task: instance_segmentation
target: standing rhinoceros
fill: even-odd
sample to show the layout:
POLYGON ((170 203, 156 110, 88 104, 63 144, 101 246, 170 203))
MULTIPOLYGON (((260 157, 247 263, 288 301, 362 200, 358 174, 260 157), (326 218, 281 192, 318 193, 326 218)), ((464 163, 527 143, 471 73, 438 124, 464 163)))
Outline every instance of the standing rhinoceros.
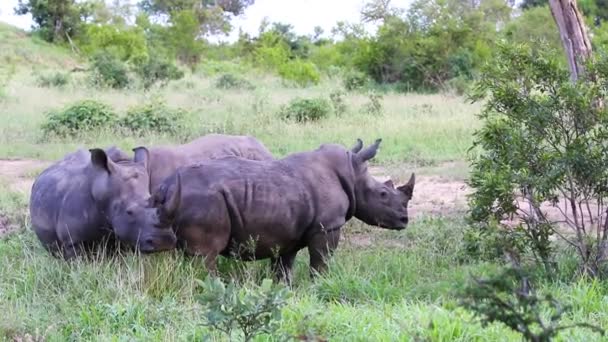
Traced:
POLYGON ((113 147, 106 150, 99 149, 81 150, 67 155, 60 161, 50 166, 39 175, 32 186, 29 209, 33 229, 45 248, 54 255, 61 254, 67 259, 74 257, 82 247, 93 245, 110 236, 115 236, 119 239, 139 248, 142 252, 152 252, 175 248, 176 236, 169 226, 160 225, 158 211, 150 206, 149 177, 147 172, 149 156, 148 150, 142 147, 134 149, 134 159, 130 161, 124 152, 113 147))
POLYGON ((404 229, 408 222, 407 205, 412 196, 415 180, 413 173, 408 183, 395 189, 392 182, 380 183, 368 174, 367 161, 375 156, 381 140, 377 139, 374 144, 364 149, 360 140, 352 150, 333 144, 325 144, 313 151, 293 154, 282 159, 269 161, 255 161, 234 157, 212 160, 181 168, 165 180, 153 196, 154 203, 160 210, 161 221, 172 224, 180 244, 191 254, 204 256, 209 272, 215 272, 217 255, 233 256, 247 260, 271 258, 275 273, 290 282, 292 264, 299 250, 307 247, 310 255, 311 273, 325 270, 325 259, 338 245, 341 227, 353 216, 371 225, 397 230, 404 229))
POLYGON ((216 159, 231 156, 235 156, 253 160, 272 160, 273 156, 265 146, 256 139, 250 136, 239 136, 219 134, 208 134, 183 145, 173 146, 158 146, 149 148, 150 154, 149 170, 150 174, 150 188, 152 193, 156 190, 163 180, 176 171, 179 167, 191 165, 200 162, 211 159, 216 159))

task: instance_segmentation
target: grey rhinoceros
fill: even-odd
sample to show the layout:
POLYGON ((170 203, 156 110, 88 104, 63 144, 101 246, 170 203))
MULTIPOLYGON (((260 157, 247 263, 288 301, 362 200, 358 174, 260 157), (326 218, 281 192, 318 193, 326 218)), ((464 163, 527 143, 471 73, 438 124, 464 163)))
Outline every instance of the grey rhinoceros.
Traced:
POLYGON ((292 154, 282 159, 266 161, 257 161, 234 157, 212 160, 181 168, 165 180, 153 196, 153 201, 159 209, 163 224, 172 224, 178 239, 178 244, 190 254, 204 256, 207 269, 212 273, 216 273, 216 259, 218 255, 237 257, 246 260, 271 258, 275 274, 291 283, 291 269, 298 250, 307 247, 310 255, 311 275, 326 268, 326 259, 338 245, 341 227, 354 216, 368 224, 390 229, 403 230, 408 224, 408 203, 413 194, 415 179, 414 173, 407 184, 396 188, 390 180, 384 183, 376 181, 368 172, 367 162, 376 155, 381 139, 363 150, 361 139, 350 151, 337 144, 323 144, 317 150, 292 154))
POLYGON ((205 160, 222 158, 224 157, 235 156, 253 160, 272 160, 273 157, 269 150, 259 141, 253 137, 249 136, 228 135, 222 134, 208 134, 183 145, 171 146, 157 146, 149 147, 150 155, 149 169, 150 177, 150 186, 151 192, 155 191, 162 181, 176 171, 179 167, 191 165, 205 160))
POLYGON ((143 252, 152 252, 175 248, 176 238, 170 226, 161 226, 156 208, 150 207, 150 198, 148 169, 149 153, 145 147, 134 148, 134 159, 129 161, 129 156, 113 146, 105 150, 96 148, 89 150, 81 149, 68 155, 43 171, 36 179, 32 187, 29 205, 32 227, 44 247, 55 256, 62 255, 67 259, 74 257, 85 247, 89 247, 102 241, 107 237, 114 237, 138 248, 143 252))

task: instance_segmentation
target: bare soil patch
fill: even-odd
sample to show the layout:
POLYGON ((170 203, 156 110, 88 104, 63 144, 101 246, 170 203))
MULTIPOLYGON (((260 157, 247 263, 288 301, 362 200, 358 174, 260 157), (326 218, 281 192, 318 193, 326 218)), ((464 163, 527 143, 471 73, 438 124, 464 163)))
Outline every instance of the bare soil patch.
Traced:
POLYGON ((46 167, 51 163, 43 161, 30 159, 11 159, 13 160, 0 159, 0 181, 5 181, 12 191, 28 193, 30 190, 34 180, 33 174, 31 173, 46 167))

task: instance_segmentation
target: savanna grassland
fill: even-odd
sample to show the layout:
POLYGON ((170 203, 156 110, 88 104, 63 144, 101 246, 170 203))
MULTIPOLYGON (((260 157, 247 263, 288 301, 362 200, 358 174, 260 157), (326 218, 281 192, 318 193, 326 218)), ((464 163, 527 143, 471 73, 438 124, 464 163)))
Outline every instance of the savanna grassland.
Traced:
MULTIPOLYGON (((333 114, 317 122, 299 123, 279 119, 277 112, 293 98, 325 96, 341 87, 339 80, 326 77, 319 85, 306 88, 288 87, 277 78, 228 63, 210 62, 165 87, 145 92, 139 89, 111 90, 89 87, 86 74, 76 71, 64 87, 41 87, 37 81, 39 73, 70 70, 83 63, 67 52, 0 25, 0 48, 1 72, 7 75, 0 104, 0 163, 20 166, 19 171, 0 166, 0 275, 0 337, 4 340, 87 341, 162 341, 225 340, 225 336, 202 324, 204 309, 196 299, 201 290, 196 280, 207 276, 202 261, 175 251, 153 255, 139 255, 127 252, 117 256, 102 255, 69 263, 53 258, 40 245, 29 226, 27 208, 30 182, 47 164, 80 147, 103 147, 114 144, 128 150, 139 145, 182 142, 211 132, 254 135, 278 157, 318 147, 320 143, 335 142, 351 146, 358 137, 366 143, 382 137, 381 149, 373 164, 378 176, 389 176, 398 183, 406 181, 410 173, 416 171, 420 186, 414 190, 413 217, 407 230, 396 232, 373 228, 353 219, 343 230, 343 238, 327 274, 313 281, 309 278, 307 251, 301 251, 296 261, 294 284, 275 335, 258 335, 258 342, 303 335, 336 341, 520 341, 520 335, 497 323, 482 328, 471 313, 459 307, 459 289, 468 282, 471 275, 488 275, 498 270, 500 263, 473 260, 464 253, 465 205, 449 192, 466 189, 467 156, 478 121, 479 104, 471 104, 461 97, 449 94, 426 95, 387 93, 381 98, 382 112, 375 115, 364 109, 370 97, 364 92, 346 92, 344 98, 347 110, 340 115, 333 114), (95 99, 112 107, 121 116, 129 107, 162 98, 168 106, 185 109, 187 124, 178 135, 153 134, 129 135, 114 129, 98 130, 70 138, 44 138, 40 127, 46 119, 45 113, 83 99, 95 99), (256 86, 251 90, 218 89, 215 85, 220 69, 241 74, 256 86), (9 164, 16 159, 28 161, 22 164, 9 164)), ((559 261, 559 275, 538 285, 539 292, 551 292, 561 301, 574 309, 563 317, 563 323, 586 322, 608 327, 608 283, 575 279, 576 261, 563 252, 559 261)), ((242 288, 254 288, 269 274, 267 261, 245 263, 221 258, 219 267, 223 280, 235 280, 242 288)), ((601 341, 602 336, 580 328, 564 331, 557 341, 601 341)))

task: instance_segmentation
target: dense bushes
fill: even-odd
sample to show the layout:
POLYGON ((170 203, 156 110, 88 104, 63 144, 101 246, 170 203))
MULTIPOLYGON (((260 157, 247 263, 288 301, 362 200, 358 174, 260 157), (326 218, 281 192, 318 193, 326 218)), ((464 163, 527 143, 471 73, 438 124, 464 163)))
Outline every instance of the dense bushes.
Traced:
POLYGON ((134 133, 140 134, 146 132, 154 132, 164 134, 178 134, 184 126, 184 119, 187 114, 183 109, 173 109, 168 107, 164 102, 158 101, 154 101, 147 104, 133 107, 127 110, 126 114, 120 121, 120 126, 134 133))
POLYGON ((38 75, 36 82, 38 86, 43 87, 63 87, 69 83, 70 79, 69 74, 61 72, 51 72, 49 73, 45 73, 38 75))
POLYGON ((94 55, 91 60, 93 71, 93 83, 99 86, 107 86, 112 88, 119 89, 127 87, 130 81, 129 79, 127 66, 111 53, 105 52, 99 52, 94 55))
POLYGON ((47 115, 47 120, 43 123, 41 128, 45 136, 74 137, 87 132, 109 130, 131 134, 138 134, 150 132, 162 134, 179 134, 184 127, 188 114, 184 109, 175 109, 168 107, 163 101, 152 101, 146 104, 129 108, 124 116, 119 117, 112 108, 102 103, 91 100, 84 100, 68 106, 60 110, 51 111, 47 115))
POLYGON ((315 66, 315 65, 310 62, 303 61, 298 59, 298 60, 291 61, 280 66, 278 70, 279 75, 286 81, 290 81, 302 87, 319 84, 320 80, 320 75, 315 66))
POLYGON ((313 98, 309 99, 297 98, 291 101, 286 105, 281 108, 280 115, 281 117, 299 122, 316 121, 328 116, 331 112, 331 106, 328 100, 324 98, 313 98))
POLYGON ((90 100, 87 100, 78 102, 60 110, 47 113, 47 121, 43 124, 42 129, 45 135, 73 136, 81 132, 88 131, 95 129, 110 127, 116 122, 117 116, 113 110, 108 106, 102 103, 90 100))
POLYGON ((255 88, 253 84, 246 79, 235 75, 231 73, 224 73, 215 81, 215 86, 220 89, 242 89, 251 90, 255 88))

